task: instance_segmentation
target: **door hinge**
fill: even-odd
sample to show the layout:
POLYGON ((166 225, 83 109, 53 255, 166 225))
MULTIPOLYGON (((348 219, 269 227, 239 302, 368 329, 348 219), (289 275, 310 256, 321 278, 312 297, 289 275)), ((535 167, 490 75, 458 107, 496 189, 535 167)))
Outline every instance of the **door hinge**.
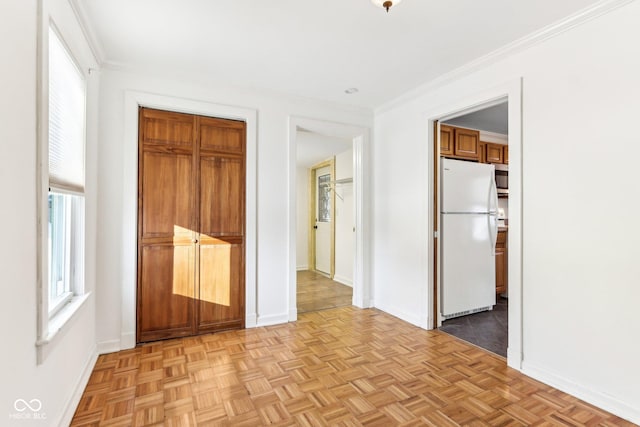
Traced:
POLYGON ((438 231, 434 231, 434 238, 439 238, 439 233, 438 231))

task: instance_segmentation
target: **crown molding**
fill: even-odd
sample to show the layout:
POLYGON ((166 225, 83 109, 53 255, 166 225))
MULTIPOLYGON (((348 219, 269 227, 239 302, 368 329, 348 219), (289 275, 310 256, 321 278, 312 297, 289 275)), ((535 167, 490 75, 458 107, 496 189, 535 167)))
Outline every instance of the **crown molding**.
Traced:
POLYGON ((581 25, 593 19, 606 14, 634 1, 635 0, 602 0, 590 6, 512 42, 466 64, 425 83, 399 96, 375 109, 375 114, 379 114, 387 111, 456 80, 471 74, 492 64, 526 50, 549 39, 553 38, 573 28, 581 25))
POLYGON ((96 62, 99 67, 105 62, 106 58, 103 46, 92 27, 85 8, 82 2, 78 0, 68 0, 69 4, 73 11, 79 24, 96 62))

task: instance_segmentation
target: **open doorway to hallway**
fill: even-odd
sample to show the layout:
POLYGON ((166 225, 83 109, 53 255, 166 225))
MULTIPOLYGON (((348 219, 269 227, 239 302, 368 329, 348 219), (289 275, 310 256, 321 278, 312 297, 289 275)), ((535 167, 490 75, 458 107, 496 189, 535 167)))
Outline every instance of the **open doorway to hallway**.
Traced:
POLYGON ((353 163, 353 139, 332 137, 299 128, 296 137, 297 214, 296 247, 296 282, 297 312, 301 313, 351 305, 353 300, 354 220, 353 163))

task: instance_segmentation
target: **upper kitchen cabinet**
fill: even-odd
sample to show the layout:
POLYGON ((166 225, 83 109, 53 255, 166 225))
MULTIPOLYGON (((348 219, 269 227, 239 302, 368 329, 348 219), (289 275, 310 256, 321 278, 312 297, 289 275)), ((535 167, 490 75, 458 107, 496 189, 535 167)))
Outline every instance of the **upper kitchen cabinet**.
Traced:
POLYGON ((500 164, 504 163, 504 153, 503 149, 504 145, 497 144, 491 143, 486 143, 486 163, 495 163, 500 164))
POLYGON ((504 164, 508 164, 509 163, 508 158, 509 160, 508 149, 508 145, 504 145, 503 148, 503 162, 504 164))
POLYGON ((479 143, 480 135, 479 131, 460 128, 454 128, 454 154, 457 156, 473 159, 478 159, 479 151, 479 143))
POLYGON ((454 127, 445 125, 441 125, 440 136, 440 156, 478 160, 480 152, 480 140, 479 131, 454 127))
POLYGON ((454 128, 450 126, 441 125, 440 134, 440 154, 443 156, 450 156, 454 155, 454 128))

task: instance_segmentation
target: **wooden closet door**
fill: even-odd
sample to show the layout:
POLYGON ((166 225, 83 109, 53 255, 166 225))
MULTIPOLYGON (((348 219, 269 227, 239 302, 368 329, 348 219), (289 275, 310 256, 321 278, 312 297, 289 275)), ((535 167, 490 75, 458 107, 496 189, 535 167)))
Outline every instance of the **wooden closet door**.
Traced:
POLYGON ((244 229, 245 221, 245 128, 244 122, 199 117, 199 239, 198 268, 199 284, 198 307, 198 330, 203 332, 244 327, 245 271, 244 267, 245 241, 244 229))
POLYGON ((241 122, 153 110, 142 108, 140 112, 139 144, 138 305, 137 337, 139 342, 190 335, 214 331, 244 327, 245 181, 245 124, 241 122))
POLYGON ((139 170, 138 193, 138 286, 137 309, 137 342, 190 335, 196 333, 195 316, 196 278, 195 221, 195 197, 193 189, 196 183, 196 175, 194 171, 194 151, 196 132, 194 116, 145 109, 141 109, 139 120, 139 170))

